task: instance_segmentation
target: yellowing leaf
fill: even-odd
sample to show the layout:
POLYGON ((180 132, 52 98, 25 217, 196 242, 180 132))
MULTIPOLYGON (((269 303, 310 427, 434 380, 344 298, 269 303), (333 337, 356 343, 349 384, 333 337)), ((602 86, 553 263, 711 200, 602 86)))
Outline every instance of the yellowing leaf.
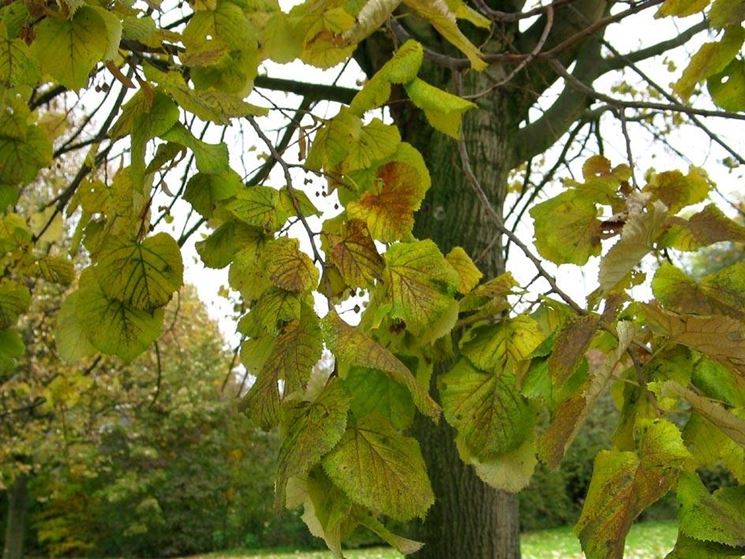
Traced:
POLYGON ((347 285, 351 287, 367 287, 381 277, 384 265, 383 260, 376 248, 365 223, 358 220, 344 221, 342 229, 339 233, 325 233, 329 245, 328 258, 338 269, 347 285))
POLYGON ((29 291, 26 287, 14 282, 8 281, 4 281, 0 283, 0 329, 3 330, 15 325, 18 320, 19 316, 27 310, 31 302, 31 295, 29 291))
POLYGON ((435 501, 417 440, 399 434, 381 416, 373 415, 359 420, 347 430, 336 448, 323 459, 323 468, 333 483, 339 487, 355 502, 397 520, 409 520, 423 515, 435 501))
POLYGON ((676 213, 684 207, 701 202, 707 198, 712 185, 707 176, 699 169, 692 166, 687 175, 683 175, 680 171, 670 171, 653 174, 642 191, 651 193, 654 199, 662 201, 671 213, 676 213))
POLYGON ((406 387, 409 391, 415 404, 422 412, 434 419, 438 419, 440 411, 439 407, 430 397, 426 387, 421 385, 405 365, 391 353, 359 329, 349 325, 340 318, 335 312, 331 312, 322 321, 326 343, 341 364, 373 369, 383 372, 394 381, 406 387))
POLYGON ((237 218, 246 223, 263 229, 268 232, 277 231, 289 216, 288 212, 279 212, 279 193, 276 189, 266 186, 253 186, 248 188, 243 188, 235 193, 235 199, 225 204, 225 208, 237 218))
POLYGON ((463 115, 467 110, 477 107, 473 103, 435 87, 417 78, 404 85, 407 93, 414 104, 423 110, 428 121, 434 128, 455 139, 460 138, 460 128, 463 115))
POLYGON ((450 264, 458 273, 460 279, 458 287, 458 292, 462 294, 468 294, 473 288, 477 286, 483 275, 473 262, 468 254, 460 247, 455 247, 446 255, 446 259, 450 264))
POLYGON ((453 305, 457 306, 452 296, 459 282, 457 272, 450 266, 432 241, 419 241, 411 243, 400 243, 392 245, 385 254, 386 267, 383 277, 385 288, 385 299, 391 306, 390 316, 394 319, 400 319, 405 323, 406 329, 416 336, 426 335, 432 339, 440 337, 450 330, 455 321, 457 314, 444 325, 439 324, 440 320, 451 315, 453 305), (433 325, 438 327, 433 330, 433 325))
POLYGON ((530 213, 535 223, 535 244, 538 251, 542 256, 558 264, 570 263, 580 265, 585 264, 590 256, 599 255, 601 250, 601 224, 597 217, 597 210, 593 202, 573 191, 569 191, 560 194, 531 208, 530 213))
POLYGON ((512 493, 516 493, 527 487, 537 464, 535 436, 531 431, 526 440, 517 448, 502 454, 492 460, 482 461, 474 456, 469 456, 467 451, 463 450, 460 437, 455 440, 462 459, 468 464, 474 467, 475 472, 480 479, 492 487, 512 493))
POLYGON ((212 174, 198 173, 191 177, 186 186, 183 197, 198 212, 205 218, 211 218, 220 203, 238 194, 244 186, 239 175, 232 170, 225 173, 212 174))
POLYGON ((268 242, 263 251, 262 261, 266 267, 266 273, 273 284, 282 289, 295 292, 309 291, 317 286, 319 278, 318 271, 310 258, 299 249, 299 243, 297 239, 285 237, 268 242))
POLYGON ((574 372, 583 358, 599 326, 600 320, 598 316, 587 315, 570 319, 563 327, 558 334, 548 361, 548 367, 553 383, 559 388, 574 372))
POLYGON ((166 304, 183 283, 183 267, 180 250, 175 240, 166 233, 159 233, 139 243, 112 239, 101 252, 94 272, 101 289, 109 298, 121 301, 132 307, 145 310, 152 310, 166 304))
POLYGON ((711 0, 666 0, 655 15, 655 17, 674 16, 685 17, 696 13, 707 7, 711 0))
POLYGON ((662 239, 666 245, 676 249, 688 251, 719 242, 726 241, 745 242, 745 228, 722 213, 717 207, 712 204, 692 216, 687 220, 676 218, 671 219, 672 225, 670 232, 662 239))
POLYGON ((460 343, 461 352, 477 367, 482 370, 499 374, 518 374, 521 363, 526 365, 533 352, 543 340, 543 336, 538 329, 536 322, 531 318, 525 315, 520 315, 493 325, 478 326, 466 331, 460 343))

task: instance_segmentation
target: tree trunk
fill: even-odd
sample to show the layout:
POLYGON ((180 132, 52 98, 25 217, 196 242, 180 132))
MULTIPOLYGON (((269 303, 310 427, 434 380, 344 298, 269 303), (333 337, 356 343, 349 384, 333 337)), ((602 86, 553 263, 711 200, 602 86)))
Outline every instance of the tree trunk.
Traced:
POLYGON ((27 486, 28 480, 25 475, 20 475, 15 480, 8 492, 8 511, 6 524, 4 548, 3 553, 3 559, 22 559, 23 553, 28 507, 29 503, 27 486))
MULTIPOLYGON (((454 430, 443 421, 438 427, 423 418, 416 426, 436 498, 435 504, 417 530, 416 536, 427 544, 415 557, 423 559, 514 559, 520 557, 518 503, 517 496, 493 489, 482 482, 471 467, 462 463, 454 443, 454 430)), ((421 151, 431 172, 433 185, 417 217, 415 232, 416 238, 432 238, 445 254, 454 246, 461 246, 472 256, 488 279, 504 272, 501 239, 464 176, 456 142, 430 129, 425 123, 420 122, 413 126, 403 127, 403 136, 421 151)), ((515 163, 514 148, 510 142, 519 124, 509 117, 519 113, 513 104, 521 99, 493 93, 479 100, 480 110, 470 111, 464 120, 462 132, 474 170, 495 209, 501 214, 509 172, 515 163)), ((463 85, 465 94, 482 91, 492 84, 485 75, 470 73, 463 85)), ((438 83, 429 75, 427 80, 439 87, 452 90, 447 83, 438 83)))

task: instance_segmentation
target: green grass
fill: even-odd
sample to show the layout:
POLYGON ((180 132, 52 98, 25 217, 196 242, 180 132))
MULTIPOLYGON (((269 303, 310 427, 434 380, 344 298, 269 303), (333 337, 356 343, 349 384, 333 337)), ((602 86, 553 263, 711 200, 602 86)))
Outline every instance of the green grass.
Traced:
MULTIPOLYGON (((569 527, 555 529, 528 533, 521 536, 521 549, 523 559, 583 559, 579 543, 569 527)), ((633 527, 626 541, 625 559, 662 559, 673 546, 676 538, 677 530, 673 522, 646 522, 633 527)), ((193 557, 192 559, 249 559, 253 558, 268 559, 331 559, 332 555, 328 552, 314 551, 285 551, 281 552, 269 550, 255 551, 244 551, 237 550, 193 557)), ((349 559, 399 559, 403 556, 387 548, 375 548, 363 550, 353 550, 345 553, 349 559)))

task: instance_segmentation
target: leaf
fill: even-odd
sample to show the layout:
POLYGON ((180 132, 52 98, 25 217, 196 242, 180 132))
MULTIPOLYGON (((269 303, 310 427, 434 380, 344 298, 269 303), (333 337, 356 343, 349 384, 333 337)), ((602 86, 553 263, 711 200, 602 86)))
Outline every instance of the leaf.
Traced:
POLYGON ((95 278, 89 273, 81 276, 76 309, 77 319, 83 332, 93 346, 101 352, 110 355, 116 355, 128 363, 147 349, 161 334, 164 314, 161 308, 152 311, 136 308, 116 299, 108 297, 101 289, 95 278))
POLYGON ((478 71, 486 70, 487 65, 482 59, 479 51, 458 28, 456 22, 456 14, 452 12, 446 0, 402 0, 405 4, 423 18, 429 21, 437 31, 453 45, 466 55, 470 62, 472 68, 478 71))
POLYGON ((391 532, 379 521, 371 515, 365 515, 360 519, 360 524, 368 528, 376 534, 389 545, 397 550, 401 554, 406 555, 415 553, 421 549, 424 545, 423 543, 399 536, 391 532))
POLYGON ((712 98, 717 105, 726 111, 737 112, 745 110, 745 61, 734 59, 722 72, 709 77, 707 81, 707 86, 712 98))
MULTIPOLYGON (((98 62, 111 54, 111 49, 120 42, 115 30, 102 15, 103 11, 97 8, 86 5, 78 9, 70 20, 53 17, 46 17, 35 27, 36 36, 30 50, 43 72, 49 74, 60 83, 70 89, 76 90, 86 85, 89 74, 98 62)), ((121 29, 121 24, 119 24, 119 34, 121 29)))
POLYGON ((720 41, 707 43, 701 46, 699 50, 693 57, 680 78, 673 86, 673 91, 686 100, 691 96, 697 83, 723 71, 739 52, 745 38, 745 31, 738 25, 734 25, 727 28, 724 35, 720 41))
POLYGON ((708 6, 710 0, 666 0, 655 15, 656 18, 667 16, 672 16, 685 17, 696 13, 702 10, 708 6))
POLYGON ((523 444, 532 430, 535 415, 527 401, 522 397, 517 389, 514 375, 500 371, 488 373, 475 368, 465 359, 460 359, 449 372, 439 377, 438 388, 445 416, 450 424, 457 429, 461 442, 467 447, 469 456, 473 456, 484 462, 492 461, 507 452, 514 450, 523 444))
POLYGON ((533 319, 525 315, 519 315, 494 325, 478 326, 467 330, 460 342, 460 350, 475 366, 483 371, 502 373, 517 374, 522 363, 530 359, 533 352, 544 339, 533 319))
POLYGON ((15 325, 21 314, 28 310, 31 302, 31 294, 27 288, 17 283, 5 280, 0 283, 0 330, 4 330, 15 325))
POLYGON ((56 317, 55 342, 57 352, 63 361, 72 363, 84 357, 94 354, 96 349, 89 340, 82 323, 78 316, 77 308, 80 304, 80 293, 76 291, 67 295, 56 317))
POLYGON ((526 440, 517 448, 502 454, 493 460, 483 462, 478 458, 468 455, 468 451, 464 451, 459 439, 456 440, 460 454, 464 461, 474 467, 477 476, 491 487, 512 493, 517 493, 527 487, 537 464, 535 435, 531 432, 526 440))
POLYGON ((652 284, 653 292, 660 303, 666 308, 673 311, 701 315, 723 314, 739 320, 745 320, 745 263, 740 262, 708 276, 698 283, 691 279, 681 270, 668 263, 663 264, 656 272, 652 284))
POLYGON ((198 173, 190 178, 184 191, 183 198, 191 204, 194 209, 207 219, 211 218, 218 207, 225 201, 244 190, 244 184, 238 174, 231 170, 227 172, 214 174, 198 173))
POLYGON ((426 192, 431 184, 429 174, 420 154, 408 144, 401 144, 395 159, 383 165, 377 169, 370 188, 356 201, 351 202, 346 206, 350 218, 365 220, 373 237, 384 242, 406 239, 410 235, 414 224, 414 212, 419 209, 426 192))
POLYGON ((473 288, 477 286, 483 275, 473 262, 468 254, 460 247, 455 247, 446 255, 446 259, 458 274, 460 279, 458 287, 458 292, 462 294, 468 294, 473 288))
MULTIPOLYGON (((349 147, 349 152, 343 162, 343 168, 345 172, 368 168, 394 154, 401 143, 401 138, 397 127, 384 123, 378 119, 373 119, 370 123, 360 128, 359 135, 349 147)), ((423 173, 420 167, 419 172, 423 173)))
POLYGON ((570 319, 561 329, 558 334, 548 361, 549 372, 555 386, 560 387, 573 374, 583 358, 600 324, 600 317, 593 315, 586 315, 570 319))
POLYGON ((215 230, 211 235, 204 240, 196 243, 196 249, 206 267, 221 269, 230 264, 236 254, 248 245, 256 245, 263 235, 256 229, 237 221, 228 221, 215 230))
POLYGON ((328 257, 329 261, 337 267, 347 285, 351 287, 368 287, 381 278, 384 266, 383 259, 378 252, 365 223, 359 220, 344 221, 340 231, 324 233, 329 246, 328 257))
POLYGON ((618 286, 618 285, 634 267, 638 265, 643 257, 654 248, 654 244, 664 231, 667 214, 665 206, 657 200, 648 211, 630 215, 624 225, 620 238, 602 259, 600 263, 599 278, 600 287, 603 293, 608 293, 618 286))
POLYGON ((410 392, 408 388, 392 379, 390 375, 375 369, 350 366, 343 377, 344 385, 352 396, 350 411, 357 417, 362 417, 374 413, 378 413, 387 419, 397 429, 406 429, 410 427, 414 419, 416 409, 410 392))
POLYGON ((745 18, 745 5, 738 0, 714 0, 711 9, 708 14, 708 19, 712 26, 719 28, 724 28, 730 25, 734 25, 742 22, 745 18))
POLYGON ((618 365, 624 357, 626 351, 634 339, 635 329, 633 325, 623 322, 617 323, 618 343, 617 347, 604 356, 602 363, 594 369, 579 391, 560 403, 553 415, 548 427, 540 437, 539 442, 539 452, 543 461, 552 468, 558 467, 568 448, 572 443, 595 403, 604 392, 609 384, 618 373, 618 365))
POLYGON ((660 329, 669 337, 669 341, 682 344, 705 354, 741 376, 745 376, 745 326, 742 322, 728 317, 715 315, 707 316, 683 315, 663 310, 653 305, 647 304, 642 307, 644 315, 651 324, 660 329))
POLYGON ((25 346, 22 337, 17 331, 10 329, 0 330, 0 372, 12 371, 17 365, 17 360, 25 355, 25 346))
POLYGON ((346 41, 352 44, 358 44, 368 36, 380 28, 402 1, 400 0, 366 0, 360 9, 356 17, 356 24, 345 32, 343 36, 346 41))
POLYGON ((13 137, 4 126, 0 125, 0 184, 13 185, 26 184, 34 180, 39 170, 51 162, 52 158, 52 145, 47 135, 38 126, 31 126, 27 127, 23 138, 13 137))
POLYGON ((649 422, 640 438, 638 453, 625 451, 600 451, 595 460, 592 478, 580 518, 575 528, 581 541, 583 550, 589 559, 602 558, 622 558, 626 536, 633 521, 643 510, 666 494, 674 484, 690 455, 683 444, 676 426, 664 420, 649 422))
POLYGON ((173 238, 166 233, 159 233, 140 242, 121 241, 112 239, 101 252, 94 273, 103 292, 110 298, 119 300, 135 308, 151 311, 166 304, 171 298, 174 292, 183 285, 183 265, 179 246, 173 238))
POLYGON ((670 171, 652 174, 648 179, 648 184, 644 187, 643 192, 648 192, 652 194, 654 200, 661 200, 671 213, 676 213, 686 207, 706 200, 712 185, 705 172, 695 167, 691 167, 687 175, 683 175, 680 171, 670 171))
POLYGON ((75 269, 72 261, 64 257, 50 255, 40 258, 36 263, 39 275, 47 281, 66 286, 71 284, 75 278, 75 269))
POLYGON ((441 319, 449 317, 455 301, 452 296, 459 282, 458 275, 447 262, 433 242, 428 240, 409 243, 398 243, 391 246, 385 254, 386 267, 383 277, 386 301, 391 305, 390 318, 403 320, 408 331, 417 336, 426 336, 432 339, 440 337, 450 330, 457 316, 455 316, 444 325, 438 324, 441 319))
POLYGON ((275 286, 288 291, 298 292, 309 291, 313 289, 318 285, 319 275, 314 263, 304 252, 300 251, 298 239, 282 237, 267 243, 262 253, 262 261, 266 267, 266 272, 271 281, 275 286))
POLYGON ((228 151, 225 143, 212 144, 208 144, 196 138, 181 123, 177 123, 165 133, 159 135, 162 139, 176 143, 190 149, 194 154, 196 161, 197 168, 200 172, 207 173, 217 173, 228 172, 230 168, 228 160, 228 151))
POLYGON ((745 448, 737 444, 714 425, 699 414, 693 413, 686 424, 683 434, 684 442, 695 458, 699 467, 715 467, 721 465, 728 469, 741 484, 745 481, 745 448))
POLYGON ((282 442, 278 453, 279 470, 278 475, 279 485, 282 489, 289 477, 305 475, 313 466, 319 463, 322 456, 334 448, 346 430, 349 396, 338 381, 328 385, 314 401, 297 401, 287 402, 284 411, 284 424, 282 442))
POLYGON ((745 487, 726 487, 710 494, 696 474, 690 474, 681 478, 677 491, 678 500, 681 506, 679 517, 679 528, 681 533, 694 539, 706 542, 713 542, 736 548, 741 554, 745 548, 745 487))
POLYGON ((323 459, 323 468, 333 483, 342 489, 353 501, 370 509, 387 515, 394 519, 404 521, 423 516, 434 502, 434 498, 418 443, 415 439, 401 435, 396 431, 381 416, 373 415, 361 419, 347 430, 336 448, 323 459))
POLYGON ((280 228, 289 216, 288 213, 278 211, 279 201, 279 193, 276 189, 266 186, 252 186, 248 188, 243 188, 236 194, 235 199, 225 204, 225 208, 238 219, 250 225, 261 228, 268 232, 275 231, 280 228))
POLYGON ((668 397, 673 396, 686 400, 690 405, 693 410, 713 424, 731 439, 745 449, 745 420, 729 412, 725 408, 714 401, 702 396, 691 390, 673 381, 666 381, 661 388, 661 394, 668 397))
POLYGON ((670 231, 663 240, 666 245, 681 250, 693 250, 719 242, 726 241, 745 242, 745 227, 724 215, 715 205, 711 204, 692 216, 687 221, 676 217, 671 220, 673 225, 670 231))
POLYGON ((251 312, 241 320, 237 328, 239 332, 251 337, 260 337, 266 335, 275 335, 281 330, 285 323, 299 319, 301 314, 301 299, 298 294, 275 288, 270 288, 261 295, 251 308, 251 312))
POLYGON ((37 65, 31 54, 30 50, 22 40, 8 37, 4 26, 0 26, 0 83, 6 88, 12 88, 26 85, 31 86, 35 85, 40 79, 40 73, 37 65))
POLYGON ((417 78, 403 85, 409 97, 416 106, 423 110, 428 122, 437 130, 455 139, 459 139, 462 117, 465 112, 476 107, 473 103, 435 87, 417 78))
POLYGON ((542 256, 557 264, 569 263, 583 266, 591 256, 599 255, 601 250, 601 223, 597 218, 597 209, 592 201, 582 196, 576 191, 572 190, 560 194, 531 208, 530 214, 534 221, 535 233, 535 244, 538 251, 542 256))
POLYGON ((426 388, 420 384, 405 365, 391 353, 359 329, 348 325, 335 312, 331 312, 322 320, 322 326, 326 343, 340 363, 381 371, 394 381, 400 384, 408 389, 416 406, 425 414, 434 419, 438 419, 440 411, 439 407, 430 397, 426 388))

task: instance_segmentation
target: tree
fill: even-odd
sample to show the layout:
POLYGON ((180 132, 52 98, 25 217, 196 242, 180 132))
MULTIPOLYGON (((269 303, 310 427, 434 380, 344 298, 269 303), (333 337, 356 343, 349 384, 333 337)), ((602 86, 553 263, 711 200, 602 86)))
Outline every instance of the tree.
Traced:
MULTIPOLYGON (((594 402, 612 387, 624 399, 613 449, 600 452, 577 530, 587 557, 620 557, 629 525, 648 506, 675 487, 681 503, 681 534, 674 555, 740 552, 742 527, 737 522, 719 530, 716 509, 739 515, 741 486, 709 494, 695 475, 696 464, 717 459, 736 465, 742 450, 742 269, 737 264, 697 284, 671 263, 676 254, 721 241, 743 242, 743 229, 713 203, 686 216, 685 209, 708 200, 715 188, 702 170, 651 172, 638 181, 630 128, 637 123, 659 136, 686 117, 741 165, 743 157, 710 129, 704 118, 743 118, 741 4, 729 0, 613 2, 559 0, 532 8, 515 1, 308 0, 285 13, 274 2, 207 0, 171 9, 153 2, 143 9, 117 3, 8 4, 3 10, 5 105, 0 173, 9 201, 49 160, 89 148, 77 174, 54 200, 41 232, 32 234, 8 214, 9 270, 16 282, 26 271, 15 263, 18 251, 34 251, 34 243, 61 212, 71 215, 90 261, 61 310, 58 338, 82 349, 134 359, 160 336, 164 307, 182 282, 181 246, 205 223, 212 233, 196 245, 205 266, 229 269, 230 286, 240 295, 241 362, 257 376, 243 403, 250 416, 261 425, 280 425, 283 437, 277 476, 277 502, 303 507, 308 526, 340 556, 343 537, 360 524, 407 553, 419 550, 421 544, 390 533, 380 517, 403 521, 424 516, 422 557, 512 557, 517 555, 517 501, 512 494, 527 484, 537 459, 556 467, 594 402), (707 17, 668 40, 624 54, 603 38, 606 27, 652 9, 661 17, 704 13, 707 17), (328 69, 355 57, 370 78, 359 90, 259 75, 259 63, 295 60, 328 69), (51 146, 33 110, 87 87, 95 70, 101 101, 88 86, 94 116, 51 146), (715 37, 700 48, 670 92, 637 65, 688 42, 707 29, 715 37), (240 123, 268 153, 255 172, 239 174, 225 144, 205 141, 226 135, 230 122, 240 123), (557 282, 548 263, 586 265, 599 256, 599 287, 580 305, 557 282), (289 113, 271 99, 244 101, 251 88, 287 90, 304 96, 276 143, 260 115, 289 113), (609 114, 616 118, 626 146, 625 164, 578 149, 574 141, 588 126, 602 152, 609 114), (533 303, 504 269, 503 256, 511 245, 524 254, 546 287, 533 303), (585 159, 580 179, 567 180, 561 193, 535 204, 572 150, 585 159), (323 193, 337 198, 343 213, 320 212, 305 193, 302 170, 324 177, 323 193), (625 68, 639 76, 649 97, 623 81, 609 93, 593 89, 597 78, 625 68), (633 300, 646 256, 658 256, 651 303, 633 300), (182 198, 197 215, 176 238, 161 230, 182 198), (511 222, 503 216, 511 174, 523 165, 527 177, 511 222), (567 134, 558 164, 541 171, 534 160, 567 134), (535 227, 535 250, 505 223, 522 223, 528 209, 535 227), (320 119, 312 110, 321 98, 343 102, 335 117, 320 119), (329 377, 311 374, 325 346, 336 358, 329 377), (286 154, 296 131, 303 162, 295 165, 286 154), (346 313, 358 309, 360 289, 366 293, 365 310, 356 326, 346 313), (564 90, 547 106, 542 96, 559 79, 564 90), (717 451, 702 449, 702 442, 717 435, 722 442, 717 451), (694 91, 704 80, 716 109, 694 91), (683 431, 670 419, 680 412, 690 418, 683 431), (372 116, 386 106, 395 124, 372 116), (545 430, 537 419, 540 409, 549 413, 545 430), (653 112, 668 114, 662 126, 654 122, 653 112), (328 313, 315 308, 325 298, 328 313)), ((25 305, 15 305, 8 332, 25 305)))

